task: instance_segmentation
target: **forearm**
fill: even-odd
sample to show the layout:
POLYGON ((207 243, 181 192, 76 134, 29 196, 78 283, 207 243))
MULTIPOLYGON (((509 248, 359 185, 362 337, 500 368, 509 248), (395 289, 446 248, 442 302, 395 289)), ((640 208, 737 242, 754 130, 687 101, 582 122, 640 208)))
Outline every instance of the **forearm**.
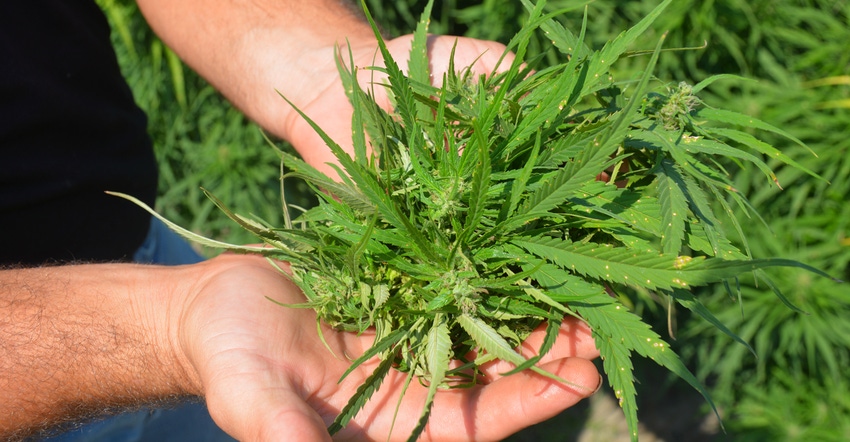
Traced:
POLYGON ((139 0, 140 8, 156 33, 190 65, 261 126, 286 139, 291 139, 292 108, 275 92, 278 91, 300 107, 306 106, 321 93, 334 86, 338 79, 315 75, 320 71, 334 70, 334 58, 338 45, 345 45, 347 41, 357 44, 375 41, 371 29, 350 4, 352 0, 299 0, 251 1, 239 0, 189 1, 139 0))
POLYGON ((184 282, 174 278, 176 270, 121 264, 66 266, 0 271, 0 389, 3 399, 0 403, 0 439, 78 419, 193 394, 193 382, 172 350, 168 312, 169 292, 184 282))

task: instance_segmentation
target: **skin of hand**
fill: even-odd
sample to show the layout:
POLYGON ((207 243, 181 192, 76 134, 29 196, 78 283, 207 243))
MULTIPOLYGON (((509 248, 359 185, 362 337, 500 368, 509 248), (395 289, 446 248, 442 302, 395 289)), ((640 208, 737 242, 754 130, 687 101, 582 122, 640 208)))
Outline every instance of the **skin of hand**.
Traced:
MULTIPOLYGON (((187 300, 179 341, 198 377, 213 417, 221 427, 242 440, 328 440, 326 427, 375 367, 375 363, 364 364, 339 384, 339 378, 354 359, 373 343, 374 336, 339 332, 323 327, 323 333, 333 356, 319 339, 312 310, 274 307, 263 295, 284 303, 294 303, 303 300, 301 292, 262 259, 222 256, 217 264, 226 267, 198 289, 197 295, 187 300)), ((589 360, 598 355, 589 330, 583 323, 568 318, 554 350, 547 355, 541 366, 583 388, 565 385, 536 374, 521 373, 501 378, 498 373, 510 370, 507 364, 489 366, 487 384, 474 388, 439 391, 425 438, 438 441, 499 440, 523 428, 551 417, 594 392, 600 381, 596 368, 589 360)), ((376 393, 348 427, 335 437, 339 440, 387 440, 397 402, 406 374, 393 370, 376 393)), ((390 440, 405 439, 418 420, 428 389, 413 381, 404 397, 390 440)), ((522 350, 528 357, 539 347, 543 333, 540 329, 525 344, 522 350)))
MULTIPOLYGON (((349 47, 359 68, 382 65, 375 35, 357 7, 347 0, 282 0, 268 1, 206 0, 202 1, 138 0, 139 7, 154 30, 179 56, 247 115, 271 133, 290 142, 307 162, 333 177, 337 174, 325 164, 337 162, 322 140, 306 122, 280 95, 285 97, 311 118, 341 146, 351 152, 351 107, 345 94, 336 63, 339 58, 348 63, 349 47)), ((457 43, 455 65, 459 70, 471 65, 474 72, 485 74, 491 73, 506 48, 500 43, 453 36, 430 36, 428 45, 432 77, 438 83, 447 70, 452 47, 457 43)), ((402 69, 406 68, 412 37, 408 35, 387 40, 388 49, 402 69)), ((389 103, 383 87, 375 87, 377 101, 389 109, 389 103)), ((372 72, 365 71, 358 77, 363 88, 371 88, 372 72)), ((501 65, 506 68, 511 63, 509 57, 501 65)))
MULTIPOLYGON (((239 441, 330 440, 326 428, 375 365, 370 361, 351 373, 341 384, 337 381, 353 359, 371 345, 375 336, 322 329, 332 353, 321 343, 313 310, 278 306, 266 298, 289 304, 304 301, 302 293, 265 259, 256 256, 227 254, 192 266, 167 267, 120 264, 66 266, 0 271, 0 388, 5 393, 0 405, 0 439, 26 436, 33 429, 100 412, 194 396, 203 396, 215 421, 239 441)), ((501 362, 488 367, 484 386, 438 391, 425 440, 497 440, 554 415, 594 392, 601 379, 590 360, 598 355, 586 325, 568 318, 554 347, 541 363, 541 367, 571 382, 571 386, 528 372, 499 377, 511 367, 501 362)), ((405 374, 393 370, 366 406, 335 440, 387 440, 405 374)), ((390 440, 405 439, 418 420, 427 390, 414 381, 405 394, 390 440)), ((529 357, 539 347, 543 333, 540 329, 526 341, 520 351, 529 357)))
MULTIPOLYGON (((514 58, 510 53, 499 63, 506 48, 500 43, 461 37, 431 35, 428 39, 428 51, 432 81, 436 86, 440 86, 443 76, 448 70, 453 48, 456 69, 470 68, 473 72, 486 75, 496 70, 506 70, 514 58)), ((352 109, 345 95, 336 65, 330 60, 326 76, 335 78, 327 83, 326 89, 315 95, 314 99, 299 107, 304 113, 317 122, 322 129, 343 148, 351 152, 351 117, 352 109), (337 117, 344 112, 345 117, 337 117)), ((293 113, 288 116, 286 132, 291 137, 293 144, 306 161, 329 176, 335 177, 336 173, 327 163, 337 164, 336 159, 324 145, 323 141, 300 115, 293 113)), ((367 68, 374 66, 383 67, 383 62, 373 40, 357 46, 351 45, 350 49, 359 72, 358 79, 362 88, 374 92, 375 101, 385 109, 391 108, 390 99, 384 86, 385 76, 367 68)), ((386 41, 387 49, 402 70, 406 71, 413 35, 406 35, 386 41)), ((343 62, 348 63, 348 47, 343 47, 343 62)))

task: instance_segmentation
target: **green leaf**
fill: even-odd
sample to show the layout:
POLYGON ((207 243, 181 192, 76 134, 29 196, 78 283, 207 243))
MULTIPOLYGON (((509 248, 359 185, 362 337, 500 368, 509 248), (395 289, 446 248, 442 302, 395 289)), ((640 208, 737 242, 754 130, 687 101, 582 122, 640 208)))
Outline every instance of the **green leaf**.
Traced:
MULTIPOLYGON (((691 235, 696 235, 701 231, 711 247, 710 254, 717 257, 738 259, 743 257, 738 254, 738 250, 731 246, 726 238, 721 226, 720 222, 714 214, 709 202, 709 198, 704 191, 692 177, 684 177, 686 192, 690 207, 695 216, 700 220, 699 224, 694 223, 689 225, 691 235)), ((706 251, 703 247, 698 250, 706 251)))
POLYGON ((379 354, 388 350, 396 345, 399 341, 404 340, 408 333, 409 333, 407 329, 396 329, 375 343, 359 357, 353 361, 348 369, 343 373, 338 382, 342 382, 349 374, 363 363, 371 359, 379 354))
MULTIPOLYGON (((522 299, 518 296, 488 296, 483 303, 479 304, 478 312, 482 315, 499 319, 522 319, 530 317, 549 318, 553 317, 548 311, 522 299)), ((508 291, 500 291, 500 294, 508 293, 508 291)))
POLYGON ((234 221, 242 227, 260 238, 272 244, 277 244, 279 239, 270 228, 257 222, 234 213, 220 200, 217 198, 206 189, 202 188, 204 193, 215 205, 220 210, 229 218, 234 221))
MULTIPOLYGON (((523 213, 548 212, 569 196, 584 182, 591 180, 611 162, 611 157, 621 143, 628 131, 630 121, 634 119, 634 114, 640 101, 634 97, 617 115, 615 120, 600 137, 594 138, 591 145, 586 147, 582 154, 567 166, 561 169, 556 177, 529 197, 529 201, 523 213)), ((634 92, 635 97, 641 97, 644 93, 659 55, 659 50, 665 38, 661 38, 634 92)), ((639 26, 648 26, 651 21, 647 22, 648 17, 625 34, 620 34, 625 40, 612 42, 609 51, 613 51, 621 46, 625 50, 624 42, 634 38, 630 34, 639 26)), ((671 0, 667 0, 650 15, 655 17, 671 0)))
POLYGON ((730 260, 715 258, 709 258, 647 254, 606 244, 584 243, 570 243, 555 239, 525 238, 512 241, 514 244, 565 269, 594 278, 616 283, 652 289, 665 289, 670 290, 700 286, 734 277, 742 273, 762 268, 778 266, 802 268, 817 274, 828 277, 824 272, 793 260, 778 259, 730 260))
POLYGON ((754 79, 732 74, 717 74, 709 77, 701 81, 697 84, 692 87, 692 93, 696 94, 715 82, 719 80, 732 79, 741 82, 754 82, 758 81, 754 79))
POLYGON ((710 133, 722 136, 747 146, 771 159, 777 160, 783 163, 794 167, 820 180, 825 179, 794 160, 779 150, 767 143, 758 139, 752 135, 741 131, 725 128, 711 128, 710 133))
POLYGON ((685 221, 688 215, 687 201, 683 190, 686 186, 681 175, 671 160, 665 158, 660 161, 656 169, 657 181, 658 201, 661 207, 662 222, 661 226, 664 232, 661 238, 662 242, 662 252, 666 254, 678 255, 682 249, 682 245, 685 234, 685 221))
POLYGON ((423 410, 417 425, 412 432, 408 440, 413 441, 417 440, 425 428, 432 408, 434 404, 434 398, 438 389, 443 382, 449 366, 452 342, 450 335, 446 317, 438 313, 435 318, 427 337, 425 355, 428 362, 428 370, 430 375, 428 392, 423 410))
POLYGON ((525 202, 518 211, 518 215, 537 214, 544 214, 556 208, 572 195, 587 181, 598 175, 600 171, 605 169, 610 160, 610 155, 616 150, 616 145, 609 145, 605 151, 595 138, 585 149, 580 157, 569 163, 562 168, 552 177, 542 182, 540 187, 528 196, 525 202))
POLYGON ((638 437, 637 428, 638 423, 636 398, 637 394, 634 384, 633 366, 631 360, 631 352, 623 345, 617 342, 616 335, 598 333, 594 327, 593 336, 602 360, 603 367, 619 405, 623 410, 629 430, 631 440, 636 441, 638 437))
POLYGON ((553 346, 559 335, 562 322, 561 318, 554 315, 555 311, 553 310, 553 314, 548 320, 544 339, 538 351, 537 355, 528 359, 524 364, 517 366, 515 369, 503 374, 506 376, 529 369, 546 355, 553 346))
MULTIPOLYGON (((389 51, 383 38, 366 5, 365 0, 361 0, 366 17, 370 24, 377 40, 379 50, 383 59, 386 73, 389 80, 389 88, 392 93, 398 115, 402 118, 406 133, 415 135, 408 141, 414 148, 423 144, 422 134, 417 121, 418 110, 410 80, 400 68, 389 51)), ((421 63, 418 67, 426 70, 425 74, 416 73, 415 75, 427 75, 427 62, 422 67, 421 55, 413 54, 414 63, 421 63)), ((420 48, 424 44, 420 41, 414 41, 414 49, 420 48)), ((423 119, 428 115, 422 115, 423 119)))
POLYGON ((703 137, 687 137, 679 140, 674 148, 683 149, 717 157, 725 156, 733 159, 737 158, 748 161, 756 166, 770 181, 778 183, 774 172, 759 158, 744 151, 732 147, 714 140, 703 137))
MULTIPOLYGON (((554 46, 560 50, 562 54, 578 57, 585 57, 588 50, 584 45, 582 37, 576 38, 574 34, 554 19, 550 18, 541 24, 541 28, 546 36, 551 40, 554 46)), ((585 5, 591 2, 590 0, 576 1, 573 5, 566 6, 560 11, 562 12, 577 8, 585 5)), ((536 6, 545 5, 544 1, 533 3, 529 0, 522 0, 523 5, 530 11, 536 6)), ((582 31, 584 31, 584 24, 586 24, 586 9, 585 12, 585 18, 582 31)))
POLYGON ((334 197, 344 202, 352 208, 360 211, 368 215, 375 212, 375 204, 370 198, 353 185, 333 180, 304 161, 285 152, 280 152, 284 166, 290 171, 282 177, 292 176, 300 178, 313 185, 317 193, 321 195, 323 191, 330 193, 334 197))
POLYGON ((604 367, 615 393, 626 414, 633 440, 637 438, 636 395, 633 384, 632 364, 629 360, 630 351, 634 351, 666 368, 683 379, 704 396, 716 413, 716 409, 706 390, 685 366, 675 352, 636 315, 607 295, 600 295, 591 299, 570 304, 586 320, 593 330, 596 343, 602 355, 604 367))
POLYGON ((502 222, 506 220, 514 214, 518 204, 524 193, 529 179, 535 166, 542 143, 541 132, 538 131, 533 147, 528 159, 522 169, 518 177, 510 182, 510 197, 506 200, 499 217, 499 221, 502 222))
MULTIPOLYGON (((487 353, 499 359, 514 364, 516 367, 522 364, 527 360, 523 356, 516 352, 504 338, 494 329, 478 318, 465 313, 457 316, 457 322, 469 335, 479 347, 487 353)), ((533 366, 532 369, 549 377, 555 376, 533 366)))
MULTIPOLYGON (((650 26, 661 14, 673 0, 665 0, 656 7, 636 24, 628 30, 620 34, 612 40, 606 43, 596 56, 592 58, 590 76, 601 76, 634 42, 641 35, 647 31, 650 26)), ((665 37, 661 37, 658 46, 654 52, 652 58, 647 65, 646 72, 648 73, 652 71, 658 56, 661 44, 665 37)), ((635 96, 641 96, 644 86, 639 85, 636 90, 635 96)), ((647 78, 646 73, 644 78, 647 78)))
MULTIPOLYGON (((516 366, 522 365, 527 359, 512 349, 506 340, 494 329, 480 319, 464 313, 456 317, 457 322, 469 335, 478 346, 485 351, 488 355, 513 364, 516 366)), ((535 366, 528 368, 536 373, 576 388, 585 389, 585 387, 577 385, 535 366)))
POLYGON ((472 174, 471 192, 469 192, 468 210, 465 222, 456 247, 463 243, 469 237, 476 228, 483 214, 487 201, 487 191, 490 185, 491 164, 489 146, 484 136, 485 129, 476 123, 474 140, 478 141, 467 148, 473 152, 477 153, 477 159, 472 174))
POLYGON ((598 181, 587 182, 577 193, 575 197, 571 199, 572 203, 605 215, 618 221, 616 227, 629 226, 640 232, 644 232, 654 237, 661 237, 664 225, 661 213, 661 207, 657 199, 644 193, 638 193, 627 189, 622 189, 610 184, 598 181))
POLYGON ((681 305, 698 315, 728 336, 747 348, 754 356, 757 356, 755 350, 744 340, 730 330, 718 319, 692 294, 686 291, 677 289, 670 292, 672 297, 681 305))
POLYGON ((350 420, 359 412, 375 391, 377 391, 386 376, 392 367, 394 362, 392 357, 385 357, 378 365, 373 373, 358 388, 346 405, 328 428, 328 432, 332 435, 336 433, 347 425, 350 420))
POLYGON ((756 118, 727 110, 706 107, 697 111, 697 116, 712 121, 737 125, 762 130, 776 134, 794 142, 800 146, 806 149, 814 155, 817 156, 808 146, 796 137, 783 130, 756 118))
POLYGON ((410 74, 412 79, 421 83, 430 83, 430 61, 427 52, 427 35, 431 13, 433 5, 433 0, 429 0, 425 6, 413 35, 413 38, 408 65, 410 74))
POLYGON ((360 88, 357 76, 358 72, 358 68, 355 63, 353 53, 350 46, 348 48, 348 68, 343 64, 341 55, 335 58, 345 92, 352 106, 352 142, 356 161, 365 162, 367 157, 365 113, 369 114, 369 110, 373 110, 378 104, 370 101, 365 92, 360 88))

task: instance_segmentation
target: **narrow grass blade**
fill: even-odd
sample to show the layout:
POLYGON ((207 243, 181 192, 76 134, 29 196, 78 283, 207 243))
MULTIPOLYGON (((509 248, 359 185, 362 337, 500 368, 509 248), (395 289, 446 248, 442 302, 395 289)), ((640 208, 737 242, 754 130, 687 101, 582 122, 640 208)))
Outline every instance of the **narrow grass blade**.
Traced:
POLYGON ((728 336, 747 348, 754 356, 758 357, 754 349, 744 340, 730 330, 709 310, 691 293, 683 290, 672 290, 671 295, 675 301, 689 310, 698 315, 728 336))
POLYGON ((118 192, 106 191, 107 194, 123 198, 132 202, 152 215, 165 224, 176 233, 193 242, 210 247, 245 253, 255 253, 267 256, 272 256, 281 254, 280 250, 259 246, 254 246, 236 245, 214 240, 192 232, 170 221, 163 217, 143 202, 132 196, 118 192))

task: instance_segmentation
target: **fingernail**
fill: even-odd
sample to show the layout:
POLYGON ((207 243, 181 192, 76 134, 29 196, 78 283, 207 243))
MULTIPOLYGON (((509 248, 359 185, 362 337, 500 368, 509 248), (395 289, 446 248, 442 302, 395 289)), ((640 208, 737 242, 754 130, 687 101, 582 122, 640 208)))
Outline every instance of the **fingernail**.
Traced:
POLYGON ((602 388, 604 379, 603 378, 601 374, 599 375, 599 379, 597 387, 596 387, 591 395, 595 394, 596 393, 602 388))

